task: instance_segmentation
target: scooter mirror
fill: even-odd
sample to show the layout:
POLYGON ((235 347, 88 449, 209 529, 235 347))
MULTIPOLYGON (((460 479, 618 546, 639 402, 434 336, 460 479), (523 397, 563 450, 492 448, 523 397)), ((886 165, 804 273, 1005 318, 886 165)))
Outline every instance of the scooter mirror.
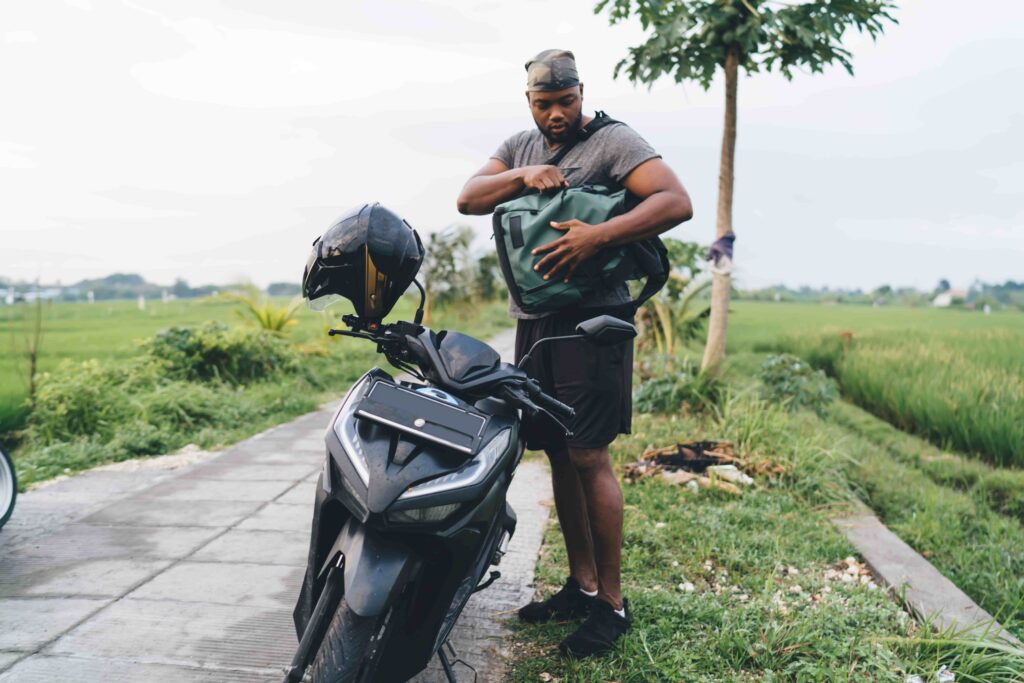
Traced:
POLYGON ((637 333, 636 327, 630 323, 610 315, 603 315, 580 322, 576 328, 577 334, 581 334, 589 341, 599 346, 610 346, 624 342, 636 337, 637 333))

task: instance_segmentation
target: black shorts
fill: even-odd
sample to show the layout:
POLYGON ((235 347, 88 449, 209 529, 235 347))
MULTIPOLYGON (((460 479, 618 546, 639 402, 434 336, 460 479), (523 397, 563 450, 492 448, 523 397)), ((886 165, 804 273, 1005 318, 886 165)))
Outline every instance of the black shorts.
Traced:
MULTIPOLYGON (((607 446, 619 435, 631 432, 632 402, 631 389, 633 357, 633 340, 608 347, 600 347, 582 340, 568 340, 547 343, 539 347, 525 367, 527 373, 541 384, 543 391, 574 408, 576 414, 569 427, 574 434, 568 441, 557 427, 547 419, 527 420, 523 427, 528 449, 562 451, 566 445, 575 448, 599 448, 607 446)), ((590 309, 585 312, 558 313, 543 318, 517 321, 515 353, 517 363, 540 338, 575 334, 575 325, 584 320, 606 312, 633 323, 632 315, 613 310, 605 311, 590 309)))

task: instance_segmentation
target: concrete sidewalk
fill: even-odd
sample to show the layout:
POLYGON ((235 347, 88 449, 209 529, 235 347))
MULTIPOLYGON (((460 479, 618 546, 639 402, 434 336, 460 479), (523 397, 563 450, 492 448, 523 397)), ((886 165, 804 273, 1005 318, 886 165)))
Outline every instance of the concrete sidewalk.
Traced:
MULTIPOLYGON (((314 488, 324 458, 322 434, 335 406, 329 406, 242 442, 222 452, 166 456, 143 462, 137 469, 122 465, 90 471, 21 496, 10 522, 0 533, 0 682, 119 681, 239 683, 279 681, 297 645, 291 617, 306 558, 314 488)), ((544 466, 528 462, 519 469, 509 497, 519 516, 519 529, 500 568, 504 577, 488 590, 474 596, 456 628, 455 646, 485 681, 502 680, 506 612, 531 599, 533 570, 547 516, 548 476, 544 466)), ((511 334, 493 340, 503 355, 510 353, 511 334)), ((442 680, 430 671, 417 681, 442 680)), ((462 669, 459 680, 473 680, 470 671, 462 669)))

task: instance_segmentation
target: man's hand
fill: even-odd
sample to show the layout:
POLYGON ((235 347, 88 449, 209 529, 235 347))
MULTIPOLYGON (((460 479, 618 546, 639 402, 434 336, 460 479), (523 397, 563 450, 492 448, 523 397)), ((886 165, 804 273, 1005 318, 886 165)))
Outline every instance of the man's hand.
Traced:
POLYGON ((534 189, 540 192, 568 187, 568 182, 562 173, 556 166, 550 165, 535 165, 522 168, 522 181, 525 187, 530 189, 534 189))
POLYGON ((564 270, 564 281, 568 282, 569 278, 579 265, 596 255, 605 244, 600 226, 596 226, 574 219, 569 221, 549 223, 554 228, 565 231, 565 235, 554 241, 536 248, 531 253, 536 254, 548 252, 533 268, 536 270, 545 272, 544 280, 552 279, 556 273, 564 270))

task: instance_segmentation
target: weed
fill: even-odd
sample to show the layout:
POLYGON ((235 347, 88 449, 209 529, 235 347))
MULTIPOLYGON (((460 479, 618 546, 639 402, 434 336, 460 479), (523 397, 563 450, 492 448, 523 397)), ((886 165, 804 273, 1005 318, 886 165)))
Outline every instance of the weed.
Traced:
POLYGON ((244 293, 231 293, 224 296, 230 300, 240 303, 245 314, 256 323, 260 329, 277 334, 281 334, 290 327, 299 324, 294 315, 303 304, 303 299, 297 298, 284 305, 278 305, 272 300, 263 296, 257 291, 248 291, 244 293))
POLYGON ((701 412, 712 410, 720 403, 724 396, 724 385, 715 378, 700 372, 697 366, 690 359, 658 354, 643 355, 638 365, 639 387, 634 394, 635 409, 642 413, 670 413, 682 410, 701 412))
POLYGON ((807 362, 791 354, 772 355, 761 365, 761 378, 764 384, 764 394, 768 400, 780 402, 792 410, 799 408, 810 408, 822 416, 828 407, 839 395, 835 380, 831 379, 821 370, 817 370, 807 362))

